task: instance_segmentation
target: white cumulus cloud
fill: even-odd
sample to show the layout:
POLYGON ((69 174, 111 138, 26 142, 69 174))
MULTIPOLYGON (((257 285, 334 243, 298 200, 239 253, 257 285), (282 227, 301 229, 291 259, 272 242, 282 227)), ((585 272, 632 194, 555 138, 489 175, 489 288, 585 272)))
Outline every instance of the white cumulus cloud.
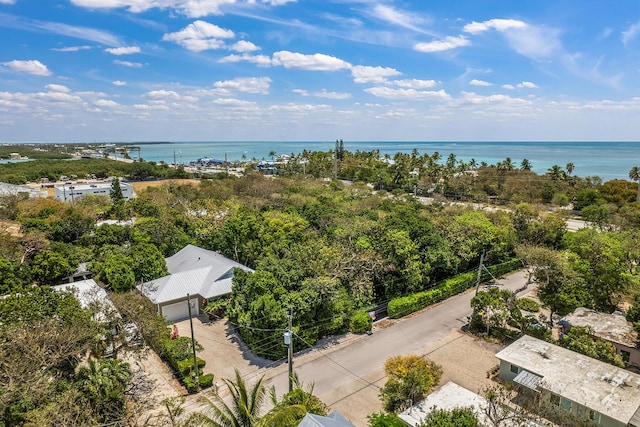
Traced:
POLYGON ((469 83, 469 85, 475 86, 479 86, 484 87, 492 86, 493 84, 489 82, 477 79, 472 79, 469 83))
MULTIPOLYGON (((136 13, 144 12, 153 8, 170 8, 182 14, 193 18, 211 15, 218 15, 222 13, 220 9, 223 5, 236 3, 236 0, 71 0, 72 3, 78 6, 94 9, 99 8, 109 9, 112 8, 127 8, 129 12, 136 13)), ((248 3, 253 3, 253 0, 249 0, 248 3)))
POLYGON ((173 41, 187 49, 196 52, 213 49, 220 49, 225 47, 225 39, 235 38, 234 32, 204 21, 198 20, 177 32, 164 34, 162 38, 163 41, 173 41))
POLYGON ((125 47, 109 48, 105 49, 106 52, 117 56, 138 53, 141 51, 139 47, 132 46, 130 47, 125 47))
POLYGON ((224 81, 219 81, 214 83, 214 88, 231 91, 260 94, 268 94, 269 92, 270 85, 272 81, 269 77, 250 77, 248 78, 240 78, 224 81))
POLYGON ((365 89, 365 92, 378 97, 389 99, 411 99, 418 100, 425 99, 448 100, 451 98, 444 90, 434 91, 421 91, 414 89, 408 89, 402 88, 398 89, 386 87, 374 87, 365 89))
POLYGON ((19 72, 26 73, 34 75, 43 76, 49 76, 53 73, 43 64, 37 60, 13 60, 11 61, 2 63, 4 66, 14 71, 19 72))
POLYGON ((326 90, 325 88, 320 91, 312 92, 302 89, 294 89, 293 92, 297 93, 303 96, 310 97, 314 97, 331 99, 340 100, 352 98, 350 93, 332 92, 326 90))
POLYGON ((351 68, 351 65, 347 62, 341 59, 328 55, 318 53, 309 55, 287 51, 274 52, 272 61, 273 65, 280 65, 286 68, 320 71, 334 71, 351 68))
POLYGON ((260 48, 250 41, 241 40, 230 46, 231 50, 242 53, 251 52, 258 50, 260 50, 260 48))
POLYGON ((95 100, 94 105, 101 107, 115 107, 120 105, 116 102, 111 100, 104 99, 100 99, 96 101, 95 100))
POLYGON ((430 42, 426 42, 418 43, 414 45, 414 50, 421 52, 428 53, 438 52, 445 51, 453 49, 460 47, 469 46, 471 43, 466 37, 462 36, 452 37, 454 36, 448 36, 442 40, 437 40, 430 42))
POLYGON ((49 91, 54 92, 69 93, 71 90, 67 87, 63 85, 53 84, 49 84, 45 86, 49 91))
POLYGON ((118 80, 114 81, 111 83, 116 86, 125 86, 127 83, 125 81, 121 81, 118 80))
POLYGON ((163 90, 158 90, 150 91, 144 94, 143 97, 148 99, 155 100, 161 100, 170 99, 175 100, 180 99, 180 95, 174 91, 170 91, 162 89, 163 90))
POLYGON ((386 82, 388 77, 393 77, 403 74, 397 70, 392 68, 376 66, 377 67, 369 66, 351 66, 351 72, 355 83, 381 83, 386 82))
POLYGON ((510 19, 492 19, 482 22, 473 22, 464 26, 463 31, 473 34, 477 34, 483 32, 493 29, 501 32, 516 28, 519 29, 526 28, 527 24, 523 21, 510 19))
POLYGON ((557 29, 531 25, 519 20, 509 19, 492 19, 484 22, 473 22, 464 26, 464 31, 468 33, 476 35, 491 30, 495 30, 504 36, 511 48, 521 55, 536 60, 549 57, 563 50, 559 37, 559 32, 557 29))
POLYGON ((539 87, 534 83, 532 82, 524 81, 516 86, 519 88, 527 88, 534 89, 539 87))
POLYGON ((405 88, 420 89, 431 88, 437 85, 437 82, 434 80, 409 79, 404 79, 402 80, 394 80, 390 82, 399 87, 405 88))
POLYGON ((229 55, 222 58, 217 62, 224 63, 232 63, 245 61, 246 62, 254 63, 259 66, 263 67, 272 65, 271 57, 264 55, 250 55, 246 53, 241 54, 243 55, 233 54, 229 55))

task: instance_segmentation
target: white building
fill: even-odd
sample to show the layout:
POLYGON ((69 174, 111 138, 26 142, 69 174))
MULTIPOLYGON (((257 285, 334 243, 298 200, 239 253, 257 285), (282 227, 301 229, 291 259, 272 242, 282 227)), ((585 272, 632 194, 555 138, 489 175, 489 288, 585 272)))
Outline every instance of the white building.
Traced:
MULTIPOLYGON (((60 185, 54 187, 55 191, 55 198, 61 201, 72 201, 86 195, 110 196, 112 182, 96 182, 94 183, 84 183, 80 184, 76 183, 68 183, 60 185)), ((127 199, 134 197, 135 195, 133 188, 130 183, 120 182, 121 191, 124 198, 127 199)))
POLYGON ((42 197, 46 198, 49 194, 45 191, 41 191, 37 189, 26 186, 12 184, 8 183, 0 182, 0 196, 17 195, 21 193, 25 193, 29 195, 30 198, 38 198, 42 197))
MULTIPOLYGON (((451 411, 455 409, 469 408, 476 416, 481 425, 486 426, 491 425, 489 414, 494 410, 487 399, 453 382, 450 381, 445 384, 430 394, 423 400, 415 404, 410 408, 397 415, 410 427, 415 427, 421 425, 425 420, 429 414, 435 410, 440 410, 451 411)), ((497 410, 502 411, 506 411, 505 416, 508 412, 509 417, 503 417, 505 421, 501 424, 505 427, 542 427, 542 425, 522 414, 518 417, 507 408, 501 406, 497 406, 497 410)))
POLYGON ((574 415, 589 419, 597 425, 608 427, 640 427, 640 376, 631 372, 547 342, 528 336, 525 335, 495 355, 500 361, 500 378, 519 384, 523 390, 539 394, 541 402, 546 402, 574 415))

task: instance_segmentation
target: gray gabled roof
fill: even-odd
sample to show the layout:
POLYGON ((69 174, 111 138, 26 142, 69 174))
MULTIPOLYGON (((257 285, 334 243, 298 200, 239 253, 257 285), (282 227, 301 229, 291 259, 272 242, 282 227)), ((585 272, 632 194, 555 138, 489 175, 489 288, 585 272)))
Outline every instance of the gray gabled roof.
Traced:
POLYGON ((253 270, 221 255, 216 252, 203 249, 192 245, 188 245, 176 254, 166 259, 167 267, 171 274, 142 284, 139 288, 151 301, 157 304, 161 304, 186 298, 186 295, 199 295, 204 298, 211 298, 231 294, 234 268, 240 268, 251 273, 253 270))
POLYGON ((174 274, 180 272, 197 269, 203 267, 210 267, 221 276, 234 268, 240 268, 251 272, 252 270, 243 265, 225 257, 217 252, 208 250, 189 244, 171 257, 166 258, 167 268, 170 274, 174 274))
POLYGON ((301 427, 356 427, 340 414, 337 412, 333 412, 327 416, 323 416, 307 413, 303 419, 298 426, 301 427))

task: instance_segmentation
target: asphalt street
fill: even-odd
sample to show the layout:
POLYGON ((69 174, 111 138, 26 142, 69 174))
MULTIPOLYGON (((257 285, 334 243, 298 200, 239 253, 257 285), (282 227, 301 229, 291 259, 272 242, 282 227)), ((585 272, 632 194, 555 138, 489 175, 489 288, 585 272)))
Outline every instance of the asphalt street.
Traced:
MULTIPOLYGON (((473 289, 463 294, 456 296, 416 314, 400 320, 390 327, 375 331, 372 335, 364 336, 345 345, 338 346, 333 350, 313 350, 317 357, 306 358, 301 361, 294 360, 294 370, 304 384, 314 384, 314 393, 330 406, 351 399, 358 403, 358 394, 368 388, 379 388, 384 382, 383 364, 388 358, 395 355, 418 354, 429 344, 446 335, 453 329, 462 327, 471 313, 470 302, 475 293, 473 289)), ((498 280, 499 286, 514 291, 524 286, 527 281, 527 273, 523 270, 498 280)), ((286 393, 288 384, 288 374, 285 370, 267 380, 267 386, 275 386, 278 395, 286 393)))

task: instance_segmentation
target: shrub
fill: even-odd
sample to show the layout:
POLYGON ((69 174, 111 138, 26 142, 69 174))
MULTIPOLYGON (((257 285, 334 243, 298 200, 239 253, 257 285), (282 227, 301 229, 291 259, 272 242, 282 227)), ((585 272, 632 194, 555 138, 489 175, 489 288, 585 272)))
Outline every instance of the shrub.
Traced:
MULTIPOLYGON (((178 371, 181 375, 183 377, 189 376, 192 372, 193 366, 193 360, 191 356, 190 358, 174 362, 172 365, 176 371, 178 371)), ((205 366, 206 362, 198 357, 196 359, 198 370, 198 375, 202 374, 204 366, 205 366)))
POLYGON ((195 379, 192 377, 186 377, 183 379, 183 383, 185 387, 189 393, 197 393, 198 391, 198 387, 196 386, 195 379))
POLYGON ((522 310, 523 310, 531 312, 539 312, 540 308, 540 305, 535 301, 531 299, 527 298, 516 298, 515 303, 516 307, 522 310))
POLYGON ((368 313, 360 311, 354 314, 351 319, 350 324, 350 330, 354 333, 361 334, 371 330, 372 324, 372 320, 368 314, 368 313))
POLYGON ((203 388, 207 388, 212 386, 214 378, 214 374, 210 373, 209 374, 201 375, 199 378, 200 387, 203 388))

